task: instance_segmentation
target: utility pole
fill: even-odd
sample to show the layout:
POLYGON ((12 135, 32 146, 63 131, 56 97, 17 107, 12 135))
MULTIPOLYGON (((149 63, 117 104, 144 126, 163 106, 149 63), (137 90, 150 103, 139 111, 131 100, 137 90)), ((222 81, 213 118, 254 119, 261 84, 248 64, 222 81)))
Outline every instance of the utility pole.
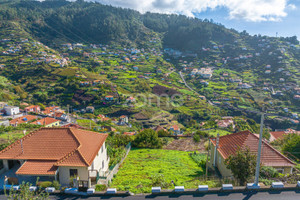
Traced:
POLYGON ((69 104, 67 104, 67 122, 70 121, 69 112, 69 104))
POLYGON ((259 177, 260 165, 261 155, 262 141, 262 137, 264 122, 264 107, 263 110, 261 117, 260 129, 259 140, 258 149, 257 160, 256 167, 255 178, 254 185, 255 187, 259 187, 258 183, 259 181, 259 177))

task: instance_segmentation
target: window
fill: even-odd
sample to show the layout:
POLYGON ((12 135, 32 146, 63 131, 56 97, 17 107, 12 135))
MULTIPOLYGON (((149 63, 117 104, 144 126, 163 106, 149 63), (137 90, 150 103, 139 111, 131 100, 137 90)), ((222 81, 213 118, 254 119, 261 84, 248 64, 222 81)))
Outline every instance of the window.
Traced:
POLYGON ((102 162, 102 169, 104 169, 104 159, 102 162))
POLYGON ((284 169, 282 168, 277 168, 276 170, 280 173, 284 174, 282 173, 284 173, 284 169))
POLYGON ((76 176, 74 177, 78 176, 78 170, 76 169, 71 169, 69 170, 70 172, 70 177, 73 177, 76 176))
POLYGON ((101 148, 101 153, 103 153, 103 145, 101 148))
POLYGON ((221 164, 221 157, 219 157, 219 164, 221 164))
POLYGON ((3 160, 0 160, 0 170, 4 167, 3 162, 3 160))

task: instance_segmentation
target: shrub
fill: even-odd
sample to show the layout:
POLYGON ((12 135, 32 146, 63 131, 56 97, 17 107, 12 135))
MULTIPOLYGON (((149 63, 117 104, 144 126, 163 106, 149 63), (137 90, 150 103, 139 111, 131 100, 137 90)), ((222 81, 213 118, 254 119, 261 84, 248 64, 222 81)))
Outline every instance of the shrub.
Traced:
POLYGON ((151 177, 151 182, 152 182, 151 184, 154 188, 156 185, 156 187, 158 186, 163 188, 167 188, 170 187, 171 183, 166 182, 165 178, 163 174, 156 174, 152 176, 151 177))
POLYGON ((104 191, 108 188, 106 187, 108 186, 100 184, 96 184, 95 187, 95 191, 104 191))
POLYGON ((55 188, 57 190, 59 190, 61 186, 61 183, 60 185, 58 181, 53 181, 51 186, 55 188))
POLYGON ((169 132, 162 129, 163 130, 160 130, 157 132, 159 137, 164 137, 172 135, 169 133, 169 132))
POLYGON ((260 170, 260 176, 263 178, 274 178, 278 177, 279 173, 275 168, 267 166, 262 166, 260 170))
POLYGON ((196 142, 200 142, 200 136, 196 134, 193 135, 193 140, 196 142))
POLYGON ((37 186, 42 187, 40 188, 44 188, 51 187, 52 186, 52 182, 48 181, 44 181, 42 182, 38 182, 37 186))
POLYGON ((272 180, 264 179, 260 179, 260 180, 263 184, 267 186, 271 185, 273 181, 272 180))
POLYGON ((133 142, 133 146, 140 148, 151 148, 153 149, 158 148, 156 149, 162 148, 162 142, 158 135, 154 130, 150 129, 145 129, 145 130, 139 133, 136 137, 133 142))
POLYGON ((199 135, 201 139, 202 138, 208 138, 209 136, 209 134, 207 132, 203 131, 197 131, 195 134, 199 135))

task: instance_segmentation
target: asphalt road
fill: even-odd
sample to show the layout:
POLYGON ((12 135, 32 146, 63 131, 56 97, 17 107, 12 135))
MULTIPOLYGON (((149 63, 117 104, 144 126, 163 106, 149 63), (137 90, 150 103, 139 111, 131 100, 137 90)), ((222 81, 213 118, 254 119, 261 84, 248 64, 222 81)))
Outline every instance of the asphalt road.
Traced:
POLYGON ((78 200, 82 199, 87 200, 97 200, 101 199, 112 200, 145 200, 143 199, 152 200, 150 199, 157 200, 163 200, 168 199, 172 200, 176 199, 185 200, 197 199, 210 200, 262 200, 293 200, 300 199, 300 191, 274 191, 272 192, 257 192, 253 193, 249 192, 245 193, 233 193, 205 194, 183 195, 179 195, 175 194, 162 196, 155 196, 149 195, 147 196, 139 195, 124 197, 108 197, 110 196, 102 197, 84 197, 74 196, 72 197, 64 195, 58 196, 51 196, 51 199, 54 200, 62 199, 69 200, 78 200))
MULTIPOLYGON (((52 200, 99 200, 103 199, 108 200, 162 200, 176 200, 174 199, 183 200, 189 200, 193 199, 208 200, 295 200, 300 199, 300 190, 296 191, 281 191, 259 192, 247 192, 241 193, 243 192, 230 193, 208 194, 192 194, 190 195, 186 194, 182 195, 178 194, 165 195, 161 196, 150 195, 144 196, 145 195, 125 196, 127 197, 121 196, 117 197, 109 196, 95 196, 91 197, 87 196, 72 196, 63 194, 61 195, 51 195, 50 198, 52 200)), ((0 195, 0 200, 5 200, 7 199, 4 195, 0 195)))

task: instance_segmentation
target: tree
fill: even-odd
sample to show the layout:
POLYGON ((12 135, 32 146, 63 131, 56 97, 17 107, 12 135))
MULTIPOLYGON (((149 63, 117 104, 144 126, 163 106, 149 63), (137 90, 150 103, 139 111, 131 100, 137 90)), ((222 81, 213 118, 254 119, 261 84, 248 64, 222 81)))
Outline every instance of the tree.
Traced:
POLYGON ((291 154, 298 158, 300 158, 300 135, 296 134, 287 134, 282 141, 283 146, 282 149, 283 153, 287 154, 291 154))
POLYGON ((238 149, 236 153, 231 155, 225 160, 225 164, 227 165, 227 169, 231 170, 234 177, 239 180, 240 184, 240 185, 244 185, 249 178, 254 175, 255 171, 256 161, 256 155, 251 153, 249 148, 244 148, 246 149, 238 149))
POLYGON ((158 136, 162 137, 166 137, 172 135, 166 130, 162 129, 157 132, 158 134, 158 136))
POLYGON ((146 129, 142 131, 142 132, 137 135, 133 142, 133 146, 140 148, 161 148, 162 146, 162 142, 158 135, 154 130, 150 129, 146 129))

